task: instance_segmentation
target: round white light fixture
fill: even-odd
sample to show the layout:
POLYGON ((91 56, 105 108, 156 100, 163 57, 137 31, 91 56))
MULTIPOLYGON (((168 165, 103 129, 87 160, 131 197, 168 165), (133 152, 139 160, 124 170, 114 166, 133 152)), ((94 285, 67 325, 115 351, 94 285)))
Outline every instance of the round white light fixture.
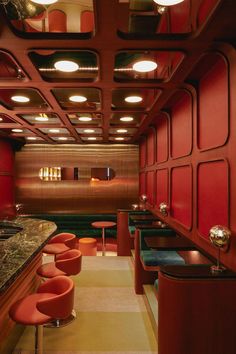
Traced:
POLYGON ((77 95, 72 95, 74 96, 70 96, 69 99, 70 101, 75 102, 81 103, 87 101, 87 98, 85 96, 77 95))
POLYGON ((35 120, 38 121, 45 122, 43 121, 48 121, 49 120, 48 117, 44 116, 39 116, 35 117, 35 120))
POLYGON ((184 1, 185 0, 155 0, 153 1, 159 5, 164 6, 170 6, 178 4, 184 1))
POLYGON ((30 0, 34 3, 45 5, 49 5, 57 2, 59 0, 30 0))
POLYGON ((93 129, 84 129, 84 133, 93 133, 96 131, 93 129))
POLYGON ((92 118, 90 118, 92 117, 82 116, 77 119, 80 121, 87 122, 92 120, 92 118))
POLYGON ((127 133, 127 129, 119 129, 118 128, 117 133, 127 133))
POLYGON ((140 96, 127 96, 125 99, 126 102, 131 103, 138 103, 142 101, 144 99, 140 96))
POLYGON ((38 139, 35 137, 28 137, 25 139, 29 140, 33 140, 31 141, 38 139))
POLYGON ((116 137, 115 140, 120 141, 124 140, 124 138, 122 137, 116 137))
POLYGON ((3 118, 0 117, 0 121, 3 121, 3 118))
POLYGON ((129 116, 123 116, 125 117, 121 117, 120 120, 121 121, 125 122, 129 122, 133 121, 134 118, 129 116))
POLYGON ((97 138, 95 137, 88 137, 88 140, 97 140, 97 138))
POLYGON ((54 63, 55 70, 56 69, 63 72, 74 72, 78 70, 79 69, 79 65, 76 63, 72 61, 66 60, 61 60, 54 63))
POLYGON ((14 128, 16 129, 12 129, 11 131, 16 133, 20 133, 24 131, 21 129, 14 128))
POLYGON ((157 67, 157 63, 151 60, 142 60, 135 62, 133 65, 133 70, 143 73, 150 72, 156 69, 157 67))
POLYGON ((57 139, 63 141, 61 140, 65 141, 69 139, 66 137, 60 137, 57 139))
POLYGON ((49 132, 54 133, 59 133, 61 131, 58 129, 49 129, 49 132))
POLYGON ((30 100, 27 96, 15 95, 16 96, 12 96, 11 99, 12 101, 22 103, 26 103, 30 101, 30 100))

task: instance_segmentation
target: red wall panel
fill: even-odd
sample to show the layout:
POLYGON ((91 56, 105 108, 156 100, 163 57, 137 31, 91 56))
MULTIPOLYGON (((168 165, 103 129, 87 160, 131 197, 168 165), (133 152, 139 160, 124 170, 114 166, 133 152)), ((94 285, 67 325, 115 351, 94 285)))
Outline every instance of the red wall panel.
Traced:
POLYGON ((214 147, 220 146, 224 144, 228 136, 228 82, 227 65, 224 59, 219 56, 219 58, 216 63, 208 73, 200 80, 199 91, 199 109, 198 132, 198 145, 200 149, 208 149, 214 147))
POLYGON ((146 139, 142 139, 141 143, 140 144, 140 168, 144 168, 146 164, 146 139))
POLYGON ((155 177, 154 171, 148 171, 147 174, 147 184, 146 188, 147 200, 148 204, 151 204, 149 205, 154 206, 155 198, 154 179, 154 175, 155 177))
POLYGON ((11 144, 6 141, 0 140, 0 172, 7 172, 12 173, 14 166, 14 156, 13 154, 11 144))
POLYGON ((12 176, 6 176, 0 175, 0 217, 10 216, 14 216, 15 214, 14 201, 14 180, 12 176))
POLYGON ((158 210, 160 202, 166 202, 168 205, 169 203, 169 196, 168 189, 169 191, 168 184, 168 169, 161 169, 156 171, 156 203, 155 203, 158 210))
POLYGON ((172 169, 171 174, 171 216, 188 229, 190 229, 192 225, 192 170, 191 166, 179 166, 181 167, 176 167, 172 169))
POLYGON ((165 162, 168 158, 168 140, 169 142, 168 135, 168 118, 167 114, 163 113, 157 117, 156 122, 156 142, 157 140, 156 147, 156 159, 158 163, 165 162))
POLYGON ((228 171, 229 169, 227 161, 221 160, 219 161, 212 161, 199 164, 198 169, 197 183, 198 183, 197 190, 198 188, 198 231, 204 238, 208 238, 208 234, 211 227, 217 224, 228 226, 228 180, 228 171))
POLYGON ((156 138, 155 130, 156 129, 152 128, 148 131, 147 142, 147 165, 149 166, 154 164, 155 160, 155 136, 156 138))
POLYGON ((147 173, 143 172, 141 174, 140 172, 139 179, 139 193, 140 195, 145 194, 146 194, 146 174, 147 173))
POLYGON ((191 153, 192 145, 192 99, 190 94, 186 92, 183 92, 177 103, 173 105, 171 112, 171 154, 173 158, 176 158, 188 155, 191 153))
POLYGON ((220 1, 218 0, 205 0, 203 1, 202 1, 199 9, 198 16, 198 24, 201 25, 205 22, 210 13, 215 5, 220 1))

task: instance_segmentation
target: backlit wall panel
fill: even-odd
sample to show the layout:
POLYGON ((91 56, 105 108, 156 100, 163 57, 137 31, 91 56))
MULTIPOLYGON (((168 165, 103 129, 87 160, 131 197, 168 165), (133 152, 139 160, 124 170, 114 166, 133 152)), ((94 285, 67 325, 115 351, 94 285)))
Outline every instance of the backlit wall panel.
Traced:
POLYGON ((150 166, 154 164, 155 158, 155 137, 156 133, 154 128, 151 128, 148 133, 147 138, 147 165, 150 166))
POLYGON ((169 140, 168 133, 168 116, 166 113, 162 113, 156 117, 156 161, 159 163, 167 161, 168 157, 168 144, 169 140))
POLYGON ((169 203, 169 197, 168 178, 168 169, 161 169, 156 171, 156 202, 155 204, 158 210, 159 207, 159 204, 163 202, 169 203))
POLYGON ((228 197, 229 187, 228 183, 229 179, 228 172, 229 174, 229 167, 227 161, 223 160, 219 161, 212 161, 199 164, 198 169, 197 180, 198 202, 198 231, 204 238, 208 238, 209 231, 211 227, 218 224, 223 225, 228 225, 228 205, 229 199, 228 197))
POLYGON ((198 144, 200 149, 208 149, 223 145, 225 143, 228 136, 229 123, 228 98, 228 85, 227 66, 225 61, 220 56, 215 64, 207 74, 200 80, 199 91, 199 108, 198 131, 198 144))
POLYGON ((176 158, 188 155, 191 153, 192 145, 192 99, 190 94, 183 91, 181 95, 178 98, 177 102, 172 106, 171 113, 171 157, 176 158))
POLYGON ((154 171, 148 171, 147 174, 147 199, 148 203, 152 206, 154 206, 155 198, 155 193, 154 176, 154 171))
POLYGON ((192 170, 191 166, 179 166, 181 167, 176 167, 172 169, 171 174, 171 206, 170 204, 171 212, 171 216, 175 219, 181 224, 188 229, 190 229, 192 225, 192 170))

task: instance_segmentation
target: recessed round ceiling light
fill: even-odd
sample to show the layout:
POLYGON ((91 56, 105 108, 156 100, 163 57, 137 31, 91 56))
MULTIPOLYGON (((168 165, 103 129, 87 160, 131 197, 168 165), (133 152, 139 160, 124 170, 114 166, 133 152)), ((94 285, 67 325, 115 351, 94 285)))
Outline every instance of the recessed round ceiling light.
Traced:
POLYGON ((78 118, 79 121, 88 122, 86 121, 90 121, 93 119, 91 117, 83 116, 82 116, 78 118))
POLYGON ((98 138, 94 137, 88 137, 88 140, 96 140, 98 138))
POLYGON ((70 96, 69 99, 69 100, 73 102, 77 102, 81 103, 87 101, 87 98, 85 96, 77 95, 72 95, 74 96, 70 96))
POLYGON ((124 140, 124 138, 122 137, 116 137, 115 140, 120 141, 124 140))
POLYGON ((93 133, 96 131, 93 129, 84 129, 84 133, 93 133))
POLYGON ((35 120, 38 121, 42 121, 42 122, 50 120, 49 119, 49 118, 45 116, 39 116, 35 117, 35 120))
POLYGON ((138 103, 142 101, 144 99, 140 96, 127 96, 125 99, 126 102, 131 103, 138 103))
POLYGON ((66 137, 59 137, 58 140, 68 140, 68 138, 66 137))
POLYGON ((28 137, 25 139, 30 140, 36 140, 38 138, 34 137, 28 137))
POLYGON ((57 2, 59 0, 30 0, 33 2, 39 4, 45 5, 49 5, 57 2))
POLYGON ((133 70, 134 70, 138 72, 144 72, 142 73, 150 72, 156 69, 157 67, 157 63, 151 60, 142 60, 135 62, 133 65, 133 70))
POLYGON ((118 128, 117 133, 127 133, 127 129, 119 129, 118 128))
POLYGON ((79 69, 79 65, 76 63, 72 61, 66 60, 61 60, 54 63, 55 70, 56 69, 63 72, 74 72, 78 70, 79 69))
POLYGON ((155 0, 153 1, 159 5, 164 6, 169 6, 178 4, 184 1, 185 0, 155 0))
POLYGON ((24 131, 21 129, 14 128, 16 129, 12 129, 11 131, 16 133, 20 133, 24 131))
POLYGON ((125 117, 121 117, 120 120, 120 121, 127 122, 133 121, 134 118, 129 116, 123 116, 125 117))
POLYGON ((30 99, 28 97, 19 95, 14 95, 16 96, 12 96, 11 99, 12 100, 15 102, 24 103, 26 103, 30 101, 30 99))
POLYGON ((3 118, 0 117, 0 121, 3 121, 3 118))
POLYGON ((59 133, 61 131, 58 129, 49 129, 49 132, 54 133, 59 133))

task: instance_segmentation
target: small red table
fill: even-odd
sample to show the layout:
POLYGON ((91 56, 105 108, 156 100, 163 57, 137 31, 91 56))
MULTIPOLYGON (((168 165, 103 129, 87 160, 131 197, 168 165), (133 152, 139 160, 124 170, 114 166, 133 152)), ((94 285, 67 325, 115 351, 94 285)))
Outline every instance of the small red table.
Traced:
POLYGON ((115 226, 116 224, 115 222, 105 221, 96 221, 92 223, 92 226, 96 228, 102 228, 102 256, 106 255, 105 254, 105 228, 107 228, 115 226))

